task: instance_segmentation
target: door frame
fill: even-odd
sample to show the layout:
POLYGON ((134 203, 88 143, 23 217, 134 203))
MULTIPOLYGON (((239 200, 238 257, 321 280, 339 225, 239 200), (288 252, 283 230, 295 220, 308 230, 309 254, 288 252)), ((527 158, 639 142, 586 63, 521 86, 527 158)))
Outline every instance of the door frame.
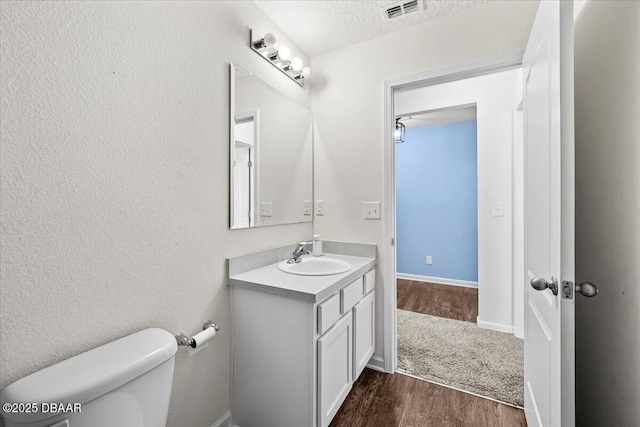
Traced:
POLYGON ((396 311, 397 300, 396 285, 396 221, 395 160, 395 91, 436 85, 486 75, 521 67, 524 49, 511 52, 482 58, 460 64, 387 80, 384 81, 383 150, 383 244, 381 250, 380 274, 383 279, 383 335, 384 339, 383 356, 383 367, 385 372, 394 373, 397 368, 397 344, 396 311))

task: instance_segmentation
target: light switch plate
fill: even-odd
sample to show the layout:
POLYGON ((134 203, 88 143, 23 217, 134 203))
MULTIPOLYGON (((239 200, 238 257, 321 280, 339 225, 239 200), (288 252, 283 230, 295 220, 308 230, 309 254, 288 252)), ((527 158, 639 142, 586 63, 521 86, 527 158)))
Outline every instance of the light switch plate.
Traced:
POLYGON ((309 200, 305 200, 303 203, 303 215, 308 216, 310 216, 312 212, 311 207, 311 201, 309 200))
POLYGON ((316 200, 315 207, 315 212, 317 216, 324 216, 324 211, 325 213, 324 206, 324 200, 316 200))
POLYGON ((262 202, 261 204, 261 208, 260 215, 264 217, 271 217, 272 215, 272 203, 270 202, 262 202))
POLYGON ((428 265, 432 265, 432 256, 426 256, 426 264, 428 265))
POLYGON ((380 202, 375 201, 377 202, 364 202, 363 211, 363 215, 364 219, 380 219, 380 202))
POLYGON ((504 216, 504 204, 501 202, 494 202, 492 206, 492 216, 496 217, 500 217, 504 216))

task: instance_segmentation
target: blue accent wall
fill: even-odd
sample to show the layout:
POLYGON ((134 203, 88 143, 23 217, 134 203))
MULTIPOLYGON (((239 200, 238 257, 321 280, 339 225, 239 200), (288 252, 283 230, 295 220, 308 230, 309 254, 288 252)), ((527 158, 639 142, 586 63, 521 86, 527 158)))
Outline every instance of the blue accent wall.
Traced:
POLYGON ((407 129, 404 143, 396 144, 397 267, 399 273, 454 279, 477 282, 478 278, 477 175, 477 126, 474 120, 443 125, 407 129), (426 265, 426 255, 433 256, 433 265, 426 265))

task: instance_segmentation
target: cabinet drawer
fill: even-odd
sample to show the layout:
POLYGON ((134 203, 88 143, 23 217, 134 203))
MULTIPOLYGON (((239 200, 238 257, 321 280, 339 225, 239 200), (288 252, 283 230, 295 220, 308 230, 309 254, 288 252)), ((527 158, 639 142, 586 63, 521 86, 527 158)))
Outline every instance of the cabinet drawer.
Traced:
POLYGON ((355 304, 362 298, 363 294, 363 277, 359 277, 359 278, 341 290, 340 294, 341 298, 341 313, 345 313, 352 309, 355 304))
POLYGON ((318 305, 318 311, 317 315, 318 321, 318 333, 321 335, 331 327, 341 316, 340 307, 340 294, 336 294, 325 300, 325 301, 318 305))
POLYGON ((366 295, 370 292, 375 288, 375 269, 372 269, 364 275, 364 295, 366 295))

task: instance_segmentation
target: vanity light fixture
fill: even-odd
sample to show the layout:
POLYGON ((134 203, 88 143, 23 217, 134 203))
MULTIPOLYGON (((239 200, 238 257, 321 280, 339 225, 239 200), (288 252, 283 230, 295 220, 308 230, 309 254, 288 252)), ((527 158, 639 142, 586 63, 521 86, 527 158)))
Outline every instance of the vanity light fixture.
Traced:
POLYGON ((311 74, 311 70, 308 66, 304 66, 303 61, 298 57, 294 57, 290 59, 291 55, 291 51, 289 47, 283 45, 278 48, 275 47, 276 41, 276 37, 270 33, 266 33, 262 39, 254 40, 252 31, 250 28, 250 45, 251 49, 302 87, 304 87, 304 81, 309 78, 311 74))
POLYGON ((404 143, 405 135, 405 129, 406 129, 405 125, 399 120, 402 118, 398 117, 400 118, 396 118, 395 128, 394 135, 396 144, 397 143, 404 143))

